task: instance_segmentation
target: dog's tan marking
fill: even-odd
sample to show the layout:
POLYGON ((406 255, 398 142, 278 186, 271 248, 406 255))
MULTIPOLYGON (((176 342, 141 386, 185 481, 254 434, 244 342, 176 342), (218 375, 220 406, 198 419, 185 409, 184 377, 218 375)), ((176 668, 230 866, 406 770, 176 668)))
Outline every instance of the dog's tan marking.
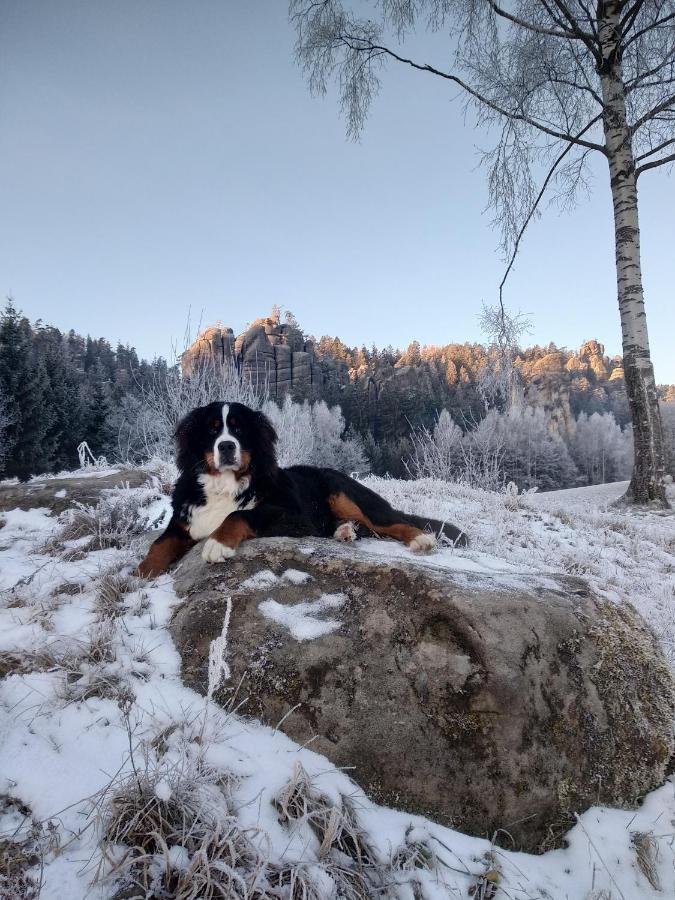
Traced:
POLYGON ((385 526, 377 525, 370 520, 355 502, 342 493, 329 496, 328 501, 329 508, 338 519, 352 520, 364 525, 374 533, 380 536, 388 536, 409 546, 421 535, 425 535, 424 531, 414 526, 402 523, 385 526))
POLYGON ((215 459, 213 451, 207 451, 205 454, 205 462, 206 460, 208 474, 215 476, 221 473, 215 465, 215 459))
POLYGON ((210 535, 210 538, 232 549, 236 549, 244 541, 256 536, 255 532, 244 518, 234 513, 227 517, 223 523, 210 535))
POLYGON ((241 461, 240 467, 236 470, 235 475, 238 479, 247 474, 249 470, 251 462, 251 456, 248 450, 242 448, 240 453, 241 461))
POLYGON ((185 555, 195 542, 186 535, 185 539, 173 536, 168 537, 152 544, 146 556, 136 569, 136 574, 145 578, 152 578, 164 573, 174 563, 185 555))

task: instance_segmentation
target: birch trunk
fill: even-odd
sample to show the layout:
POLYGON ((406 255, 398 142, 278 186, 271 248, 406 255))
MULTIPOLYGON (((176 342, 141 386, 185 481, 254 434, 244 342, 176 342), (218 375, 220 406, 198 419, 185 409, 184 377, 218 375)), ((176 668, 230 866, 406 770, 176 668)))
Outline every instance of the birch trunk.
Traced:
POLYGON ((667 508, 664 481, 664 449, 660 414, 653 368, 650 353, 642 283, 636 173, 631 134, 627 120, 625 90, 618 47, 619 21, 619 4, 616 0, 600 3, 601 15, 598 26, 603 56, 603 64, 599 73, 602 87, 604 136, 608 157, 614 217, 618 301, 621 319, 624 373, 632 420, 634 451, 634 465, 626 500, 636 504, 653 503, 667 508))

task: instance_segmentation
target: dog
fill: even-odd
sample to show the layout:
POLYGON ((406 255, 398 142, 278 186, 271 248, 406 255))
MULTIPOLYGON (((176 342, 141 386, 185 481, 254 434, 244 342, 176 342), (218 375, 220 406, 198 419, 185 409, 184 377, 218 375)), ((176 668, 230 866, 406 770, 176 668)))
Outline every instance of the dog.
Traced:
POLYGON ((164 533, 154 542, 136 572, 143 577, 157 577, 184 556, 198 541, 205 540, 201 556, 209 563, 219 563, 233 556, 242 542, 255 537, 332 537, 348 544, 356 539, 358 525, 379 537, 390 537, 405 544, 413 553, 429 553, 436 547, 436 535, 443 535, 456 546, 467 546, 467 535, 454 525, 400 512, 373 491, 337 470, 301 465, 281 469, 277 464, 275 446, 278 436, 267 416, 240 403, 214 402, 186 414, 176 429, 178 479, 172 495, 172 517, 164 533))

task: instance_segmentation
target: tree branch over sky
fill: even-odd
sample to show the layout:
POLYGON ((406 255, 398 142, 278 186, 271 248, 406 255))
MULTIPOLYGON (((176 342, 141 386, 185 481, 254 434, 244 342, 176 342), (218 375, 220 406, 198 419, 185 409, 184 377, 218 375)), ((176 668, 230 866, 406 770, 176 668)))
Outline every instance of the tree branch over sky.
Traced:
POLYGON ((641 272, 637 184, 639 176, 675 162, 675 25, 675 0, 432 0, 389 0, 355 5, 339 0, 290 0, 290 16, 297 33, 296 54, 314 93, 325 93, 330 82, 336 81, 349 135, 357 138, 364 126, 388 61, 440 78, 459 88, 479 127, 495 140, 481 156, 487 171, 490 202, 509 272, 527 226, 551 185, 564 204, 573 206, 579 189, 588 183, 588 155, 598 153, 607 160, 614 216, 618 299, 621 320, 625 376, 633 423, 636 462, 627 499, 637 503, 653 502, 665 506, 663 440, 647 331, 641 272), (421 28, 447 34, 449 63, 441 66, 401 51, 404 39, 421 28), (362 11, 368 7, 374 18, 365 18, 362 11))

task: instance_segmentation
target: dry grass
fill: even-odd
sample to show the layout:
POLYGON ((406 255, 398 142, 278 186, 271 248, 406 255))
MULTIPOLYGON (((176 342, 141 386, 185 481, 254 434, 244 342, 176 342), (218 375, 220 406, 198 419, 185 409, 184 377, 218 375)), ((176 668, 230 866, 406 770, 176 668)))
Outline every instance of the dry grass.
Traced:
POLYGON ((68 541, 89 539, 86 550, 95 550, 125 547, 134 537, 143 533, 149 526, 147 518, 142 511, 152 497, 140 493, 121 490, 107 492, 94 507, 77 503, 60 516, 61 528, 52 539, 52 544, 57 547, 68 541))
POLYGON ((33 652, 25 651, 20 653, 7 651, 2 651, 0 655, 0 679, 14 675, 20 675, 35 672, 43 672, 60 668, 60 662, 49 652, 33 652))
POLYGON ((319 858, 324 859, 333 851, 337 851, 350 859, 361 869, 372 864, 373 854, 367 842, 365 833, 358 824, 354 808, 348 798, 343 797, 340 806, 315 791, 311 778, 300 763, 295 763, 293 776, 275 802, 280 822, 285 823, 302 820, 307 823, 315 833, 320 843, 319 858))
POLYGON ((57 828, 50 823, 45 826, 31 818, 31 810, 15 799, 7 796, 0 796, 0 812, 5 813, 12 812, 19 823, 13 831, 0 834, 0 900, 37 900, 40 894, 40 885, 28 870, 42 864, 45 855, 58 848, 57 828))
POLYGON ((403 880, 416 888, 409 872, 432 866, 432 853, 417 840, 395 855, 396 864, 378 864, 359 827, 352 804, 344 796, 335 804, 314 790, 310 776, 297 764, 293 776, 275 802, 280 821, 291 828, 309 826, 319 840, 319 849, 312 861, 283 865, 268 859, 264 832, 243 827, 232 810, 231 787, 237 780, 208 769, 193 760, 170 766, 149 763, 150 752, 142 768, 111 789, 100 818, 102 857, 97 880, 114 879, 120 889, 117 898, 156 896, 182 900, 229 898, 233 900, 356 900, 392 896, 388 888, 403 880))
MULTIPOLYGON (((227 799, 219 787, 216 774, 195 769, 190 773, 177 768, 161 771, 147 766, 143 772, 137 773, 113 790, 102 825, 103 838, 102 843, 106 873, 99 873, 99 877, 113 877, 125 884, 125 896, 132 896, 126 888, 138 888, 144 897, 151 888, 156 896, 165 896, 181 900, 220 898, 247 900, 275 896, 257 889, 266 882, 266 863, 251 839, 253 834, 241 828, 237 820, 228 810, 227 799)), ((277 882, 283 879, 276 873, 277 882)))
POLYGON ((66 703, 76 703, 95 697, 114 700, 121 704, 133 699, 133 695, 116 666, 116 626, 113 620, 108 619, 92 628, 85 640, 61 652, 57 647, 50 648, 54 668, 62 671, 63 677, 56 690, 57 698, 66 703))
POLYGON ((660 891, 661 887, 660 880, 656 863, 658 858, 659 847, 657 841, 653 835, 645 832, 633 832, 631 835, 631 842, 633 846, 639 868, 650 884, 656 891, 660 891))
POLYGON ((96 585, 95 608, 99 621, 103 621, 124 615, 127 611, 123 604, 124 597, 128 594, 138 590, 141 584, 140 580, 132 575, 121 573, 116 569, 112 569, 103 573, 97 581, 96 585))
POLYGON ((399 847, 393 855, 391 864, 394 869, 405 871, 410 871, 423 869, 428 870, 434 869, 437 863, 436 857, 428 841, 417 835, 417 830, 410 826, 407 832, 405 845, 399 847))

